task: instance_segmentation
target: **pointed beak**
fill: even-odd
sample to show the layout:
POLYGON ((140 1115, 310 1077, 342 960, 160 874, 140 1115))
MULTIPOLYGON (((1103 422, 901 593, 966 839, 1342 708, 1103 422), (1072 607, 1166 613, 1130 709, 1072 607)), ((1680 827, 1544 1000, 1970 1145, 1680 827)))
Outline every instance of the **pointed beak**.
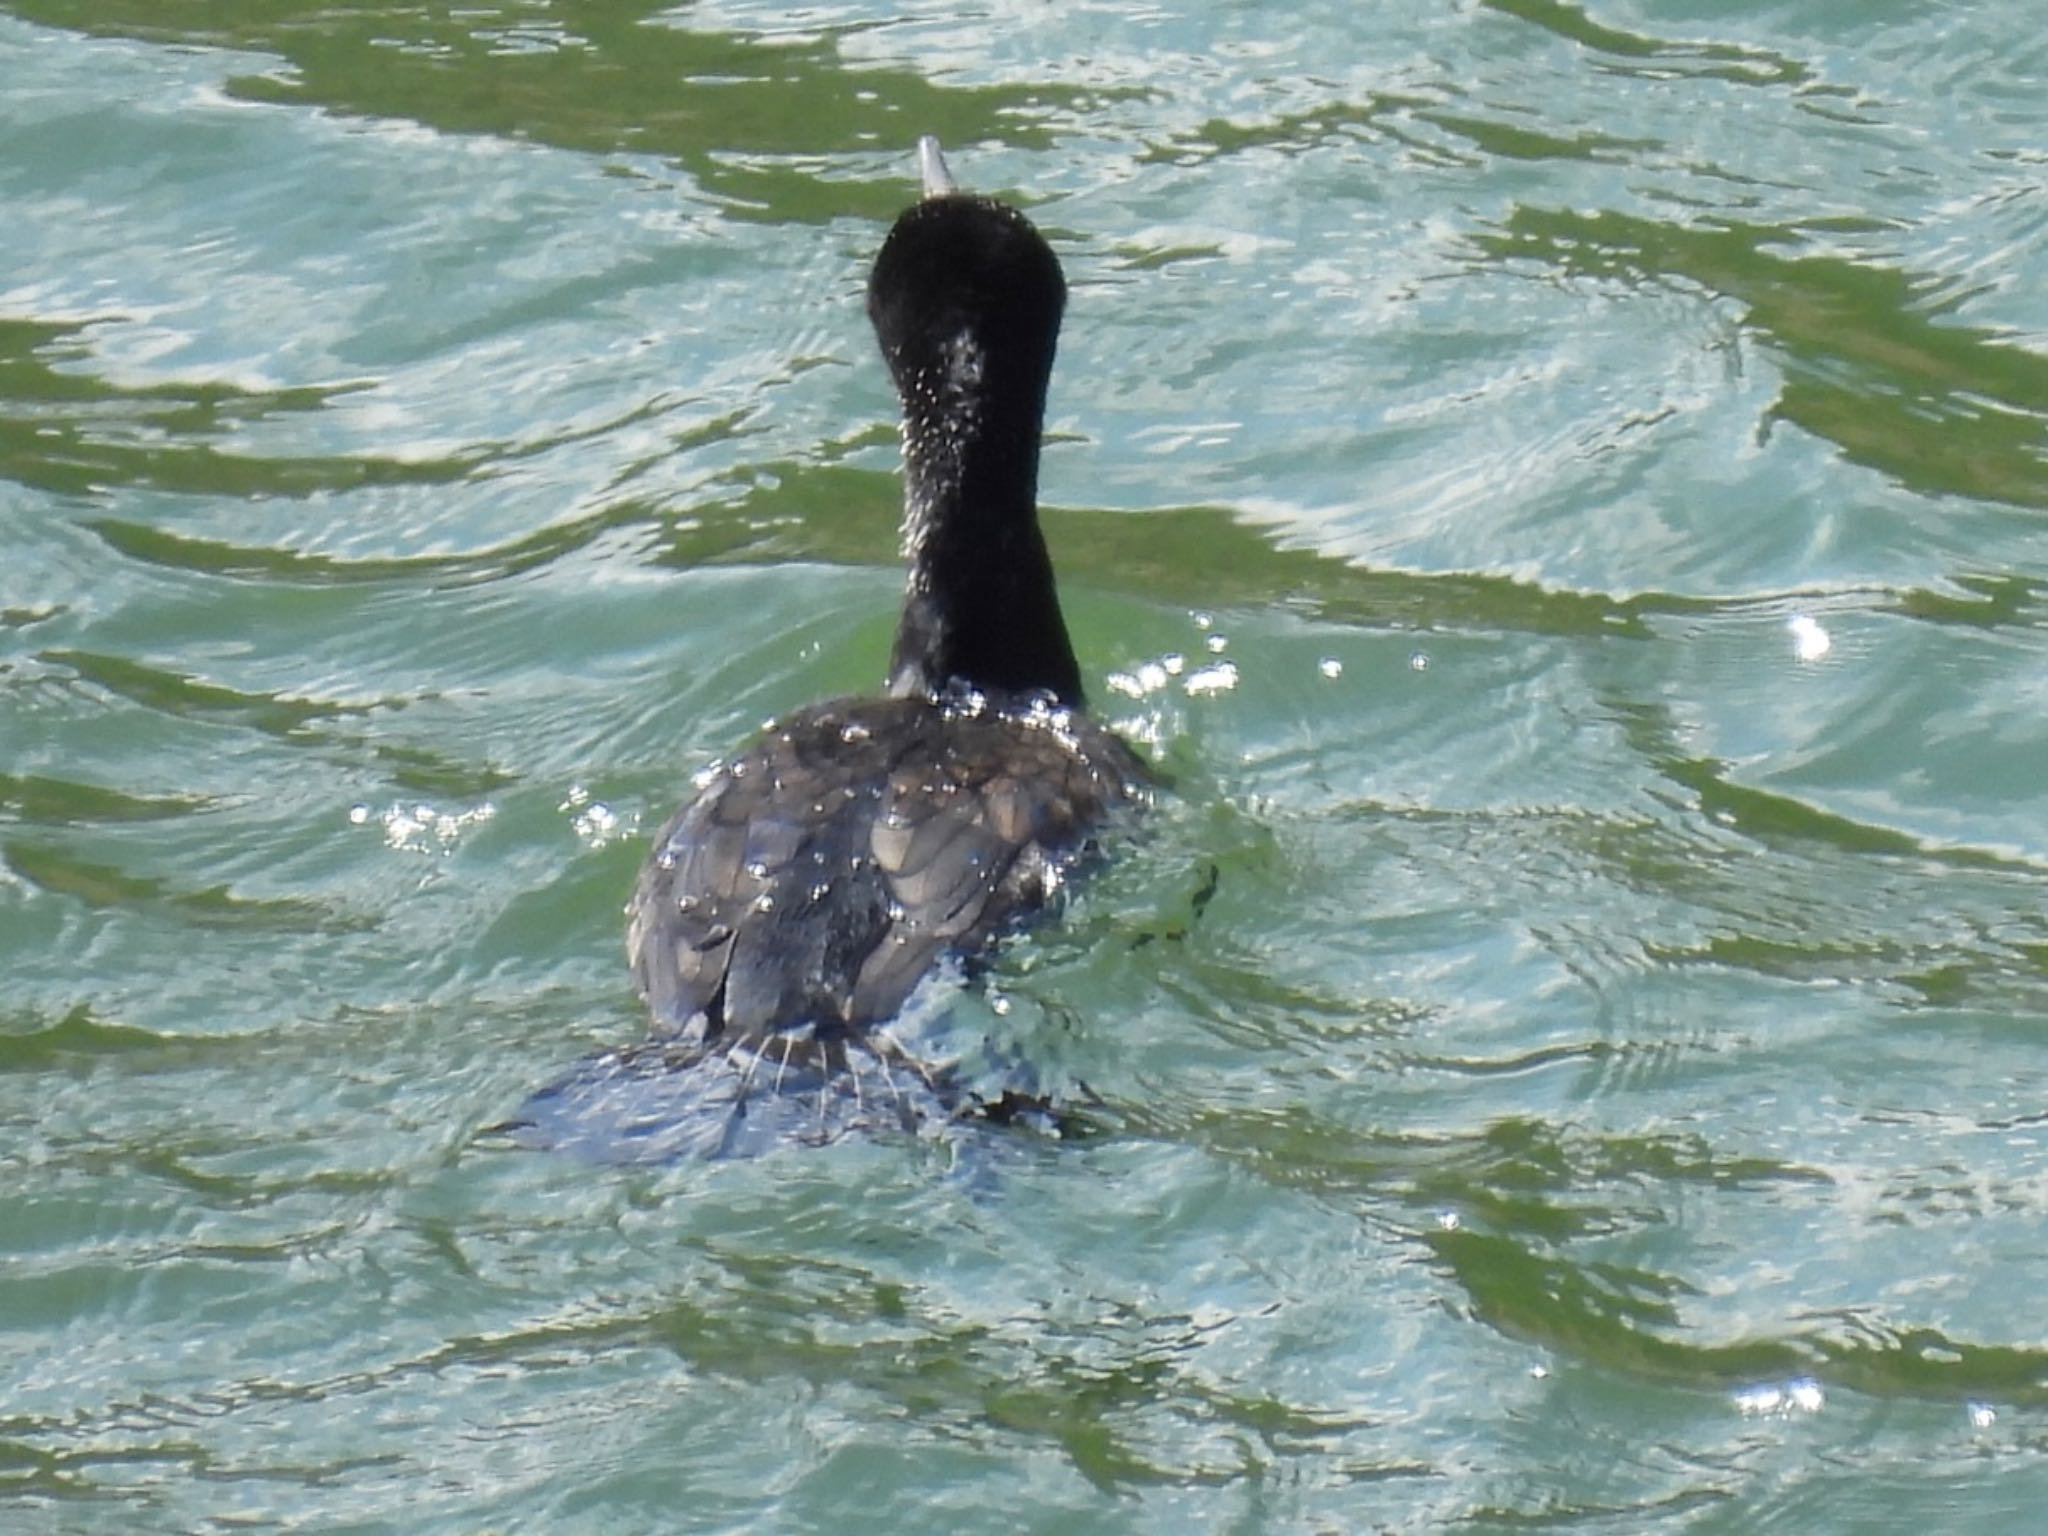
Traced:
POLYGON ((940 143, 935 136, 925 135, 918 140, 917 154, 924 198, 932 198, 955 193, 957 186, 945 161, 940 143))

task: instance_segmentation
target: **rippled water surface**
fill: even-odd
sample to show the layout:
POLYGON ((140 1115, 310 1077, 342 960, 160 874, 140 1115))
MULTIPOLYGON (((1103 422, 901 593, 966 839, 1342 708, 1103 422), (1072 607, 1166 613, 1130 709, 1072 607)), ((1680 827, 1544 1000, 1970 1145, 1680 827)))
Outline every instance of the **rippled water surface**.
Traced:
POLYGON ((9 1531, 1260 1530, 1932 1531, 2029 1528, 2048 1487, 2048 47, 2034 3, 1422 0, 1380 5, 346 5, 0 0, 0 1527, 9 1531), (621 958, 621 905, 648 837, 699 767, 779 710, 879 679, 896 597, 894 412, 859 295, 927 130, 970 184, 1024 201, 1054 242, 1074 289, 1053 392, 1046 521, 1094 697, 1176 780, 1142 839, 990 979, 1021 1042, 1094 1096, 1079 1139, 854 1140, 742 1162, 618 1168, 501 1146, 486 1131, 579 1056, 642 1031, 621 958))

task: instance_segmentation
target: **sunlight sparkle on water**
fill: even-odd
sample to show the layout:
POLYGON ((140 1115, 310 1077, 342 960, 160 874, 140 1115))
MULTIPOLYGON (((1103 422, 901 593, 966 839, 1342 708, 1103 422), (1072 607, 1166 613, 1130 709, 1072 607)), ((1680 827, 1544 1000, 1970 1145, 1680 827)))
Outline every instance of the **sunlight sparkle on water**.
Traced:
MULTIPOLYGON (((1170 652, 1128 668, 1109 673, 1104 681, 1110 690, 1133 699, 1141 699, 1165 689, 1173 678, 1181 678, 1183 691, 1192 697, 1227 691, 1238 684, 1238 668, 1230 660, 1218 660, 1189 672, 1185 654, 1170 652)), ((1219 648, 1212 643, 1224 637, 1211 636, 1211 650, 1219 648)))
POLYGON ((1786 627, 1793 637, 1795 654, 1801 662, 1814 661, 1826 655, 1832 647, 1831 635, 1817 620, 1806 614, 1796 614, 1787 620, 1786 627))
POLYGON ((1187 676, 1183 684, 1184 691, 1191 697, 1228 691, 1237 685, 1239 673, 1236 665, 1226 659, 1201 668, 1187 676))
POLYGON ((587 786, 572 784, 557 807, 558 812, 573 813, 571 825, 579 840, 594 848, 604 847, 622 829, 622 818, 604 802, 593 800, 587 786))
POLYGON ((1780 1384, 1762 1384, 1738 1390, 1732 1395, 1738 1411, 1746 1417, 1772 1417, 1787 1418, 1797 1414, 1817 1414, 1825 1406, 1825 1394, 1820 1384, 1811 1377, 1802 1377, 1780 1384))
POLYGON ((374 820, 380 825, 386 844, 394 850, 449 853, 466 829, 492 819, 496 814, 496 806, 486 803, 468 811, 444 812, 422 802, 408 806, 395 804, 378 813, 366 804, 353 805, 348 813, 351 825, 364 826, 374 820))
POLYGON ((1128 671, 1111 672, 1106 679, 1107 686, 1113 691, 1133 699, 1141 699, 1165 687, 1169 677, 1163 666, 1156 662, 1145 662, 1128 671))

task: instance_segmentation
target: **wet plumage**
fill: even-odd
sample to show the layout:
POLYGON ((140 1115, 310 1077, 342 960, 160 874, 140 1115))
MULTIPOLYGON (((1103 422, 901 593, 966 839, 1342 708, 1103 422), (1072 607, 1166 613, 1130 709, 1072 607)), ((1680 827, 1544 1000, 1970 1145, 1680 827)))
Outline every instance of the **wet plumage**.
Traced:
POLYGON ((1045 903, 1112 810, 1130 799, 1143 770, 1109 733, 1055 705, 1013 711, 915 698, 839 701, 803 711, 709 774, 700 794, 658 837, 631 906, 628 946, 633 972, 660 1034, 684 1036, 706 1045, 803 1028, 827 1047, 893 1016, 944 954, 981 946, 1045 903))
POLYGON ((791 1136, 823 1140, 854 1127, 915 1124, 980 1108, 943 1062, 924 1059, 896 1027, 934 980, 965 969, 1047 904, 1118 813, 1142 797, 1146 769, 1124 744, 1088 718, 1035 507, 1039 437, 1065 291, 1057 260, 1026 218, 998 202, 955 192, 933 142, 920 145, 928 196, 898 218, 872 269, 867 309, 903 406, 905 600, 883 697, 821 703, 772 726, 743 752, 699 775, 697 795, 660 832, 628 906, 630 967, 653 1020, 648 1042, 604 1057, 530 1103, 527 1123, 556 1145, 603 1121, 607 1151, 623 1140, 668 1153, 750 1151, 791 1136))

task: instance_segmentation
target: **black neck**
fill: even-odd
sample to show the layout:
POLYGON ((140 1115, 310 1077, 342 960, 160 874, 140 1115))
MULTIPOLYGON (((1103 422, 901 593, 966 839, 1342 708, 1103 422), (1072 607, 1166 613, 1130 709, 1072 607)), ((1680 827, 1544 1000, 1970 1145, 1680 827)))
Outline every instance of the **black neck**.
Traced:
POLYGON ((904 541, 910 576, 891 663, 889 689, 896 695, 935 695, 956 682, 986 692, 1044 691, 1073 707, 1083 702, 1079 673, 1058 601, 1053 572, 1036 514, 1036 485, 1043 384, 1035 401, 998 401, 941 388, 906 390, 904 431, 905 491, 904 541))
POLYGON ((1082 702, 1079 675, 1063 621, 1035 508, 1039 442, 1065 291, 1057 259, 1023 214, 992 200, 943 191, 901 214, 876 259, 867 295, 870 317, 902 404, 905 477, 904 547, 910 573, 888 681, 892 694, 936 696, 954 685, 1003 695, 1042 691, 1072 706, 1082 702))

